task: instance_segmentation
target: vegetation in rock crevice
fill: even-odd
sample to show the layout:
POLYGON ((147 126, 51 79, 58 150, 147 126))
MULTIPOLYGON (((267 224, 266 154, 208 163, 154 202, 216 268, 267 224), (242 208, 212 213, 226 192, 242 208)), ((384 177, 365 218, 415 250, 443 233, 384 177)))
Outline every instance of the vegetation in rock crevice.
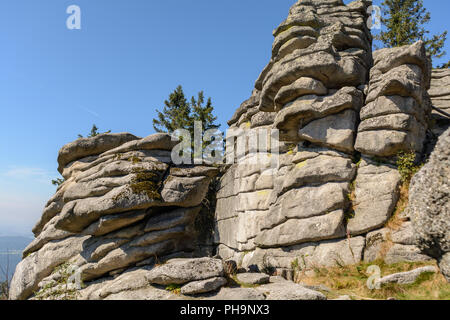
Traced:
POLYGON ((181 288, 182 286, 178 284, 171 284, 167 286, 166 285, 165 290, 173 293, 178 295, 181 294, 181 288))
MULTIPOLYGON (((153 172, 147 171, 143 169, 135 169, 131 172, 135 175, 134 176, 128 186, 129 191, 134 194, 139 195, 144 194, 150 199, 157 201, 162 199, 160 192, 162 186, 162 182, 159 175, 153 172)), ((112 201, 118 201, 122 199, 127 197, 127 192, 123 191, 114 197, 112 201)), ((130 161, 134 161, 132 157, 130 161)))
POLYGON ((419 171, 422 166, 423 165, 416 165, 416 155, 414 151, 402 151, 397 154, 397 159, 396 163, 403 183, 407 183, 409 185, 410 182, 413 176, 419 171))
POLYGON ((150 199, 157 200, 161 200, 161 196, 159 192, 161 185, 158 175, 152 172, 146 172, 142 170, 134 170, 135 176, 129 186, 131 190, 134 194, 146 194, 150 199))
MULTIPOLYGON (((80 295, 74 277, 76 270, 70 263, 64 263, 57 267, 56 267, 52 273, 53 277, 53 280, 51 280, 43 287, 39 291, 35 292, 34 299, 39 300, 77 300, 80 295)), ((80 280, 80 286, 83 287, 84 285, 80 280)))

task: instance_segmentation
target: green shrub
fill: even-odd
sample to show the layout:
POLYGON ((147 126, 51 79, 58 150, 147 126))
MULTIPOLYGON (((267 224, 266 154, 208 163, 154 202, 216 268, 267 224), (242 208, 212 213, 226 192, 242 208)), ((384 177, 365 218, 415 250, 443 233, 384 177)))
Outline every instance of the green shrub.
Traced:
POLYGON ((420 170, 421 166, 415 165, 416 155, 414 151, 404 152, 406 151, 402 151, 397 154, 397 162, 398 170, 401 176, 402 182, 406 183, 410 182, 410 181, 415 174, 420 170))

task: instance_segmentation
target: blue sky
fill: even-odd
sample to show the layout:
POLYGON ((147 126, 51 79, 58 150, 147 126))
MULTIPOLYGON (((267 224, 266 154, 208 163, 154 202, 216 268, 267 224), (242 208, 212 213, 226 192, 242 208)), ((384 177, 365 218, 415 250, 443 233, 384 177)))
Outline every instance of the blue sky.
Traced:
MULTIPOLYGON (((0 53, 0 151, 0 235, 28 234, 40 215, 47 200, 55 191, 49 180, 58 177, 56 160, 59 147, 77 138, 78 133, 86 134, 94 122, 102 131, 127 132, 142 136, 153 133, 152 120, 168 95, 178 84, 183 85, 186 94, 191 96, 202 90, 212 98, 222 130, 226 129, 226 122, 243 100, 249 97, 255 80, 269 60, 273 38, 272 31, 287 15, 289 8, 296 0, 247 0, 243 1, 193 0, 160 1, 152 0, 39 0, 3 0, 0 4, 0 35, 2 46, 0 53), (73 3, 81 7, 82 30, 67 30, 66 25, 66 8, 73 3)), ((424 0, 425 5, 432 14, 432 21, 428 27, 434 34, 450 28, 447 16, 450 9, 450 1, 424 0)), ((450 54, 450 38, 446 48, 450 54)))

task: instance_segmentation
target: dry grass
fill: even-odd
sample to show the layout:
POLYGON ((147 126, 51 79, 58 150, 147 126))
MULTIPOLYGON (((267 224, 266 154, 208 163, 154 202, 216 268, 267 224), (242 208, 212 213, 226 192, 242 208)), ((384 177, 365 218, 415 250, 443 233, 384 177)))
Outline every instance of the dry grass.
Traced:
POLYGON ((406 285, 392 284, 384 285, 379 289, 370 290, 366 285, 370 275, 366 273, 367 269, 370 265, 378 265, 381 270, 381 276, 384 276, 395 273, 409 271, 423 266, 436 264, 432 262, 400 263, 392 265, 388 265, 381 261, 377 261, 369 264, 363 263, 351 266, 327 268, 314 268, 315 275, 306 276, 304 273, 297 276, 297 281, 310 285, 317 285, 322 284, 333 290, 330 293, 324 292, 330 300, 341 295, 348 295, 357 300, 385 300, 388 298, 394 298, 400 300, 450 300, 450 285, 441 274, 423 274, 414 284, 406 285))
POLYGON ((401 217, 401 213, 403 213, 407 207, 408 206, 409 198, 409 182, 404 182, 401 186, 399 192, 399 199, 397 203, 396 208, 391 218, 388 222, 386 226, 388 228, 392 230, 396 230, 400 229, 400 228, 405 221, 405 219, 401 217))

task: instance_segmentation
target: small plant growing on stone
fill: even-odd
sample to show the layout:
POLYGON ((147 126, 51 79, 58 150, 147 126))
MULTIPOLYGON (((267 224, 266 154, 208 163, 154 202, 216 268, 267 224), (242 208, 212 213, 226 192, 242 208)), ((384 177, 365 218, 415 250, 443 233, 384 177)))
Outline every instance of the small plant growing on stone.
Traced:
POLYGON ((65 179, 58 178, 56 179, 51 181, 53 185, 58 187, 64 183, 65 181, 65 179))
POLYGON ((171 284, 167 286, 166 286, 165 290, 171 292, 175 294, 181 294, 181 286, 177 284, 171 284))
POLYGON ((398 153, 397 158, 397 164, 399 172, 401 176, 402 182, 407 183, 409 183, 414 175, 420 170, 421 166, 419 166, 415 165, 416 155, 414 151, 408 151, 410 152, 402 151, 398 153))
POLYGON ((299 269, 299 261, 297 257, 296 259, 291 262, 291 265, 292 269, 296 270, 299 269))
MULTIPOLYGON (((77 300, 79 293, 75 283, 72 282, 71 279, 75 272, 76 272, 69 263, 64 263, 54 269, 52 275, 55 275, 54 279, 49 282, 37 292, 35 292, 35 300, 77 300)), ((80 286, 83 286, 82 282, 80 286)))
MULTIPOLYGON (((96 137, 97 136, 101 134, 98 130, 97 126, 94 124, 92 127, 91 131, 90 132, 87 137, 88 138, 96 137)), ((83 135, 79 134, 78 133, 78 138, 83 138, 83 135)), ((106 134, 111 133, 111 130, 110 130, 106 132, 103 133, 106 134)))
MULTIPOLYGON (((161 200, 161 196, 159 190, 162 184, 157 174, 152 172, 146 171, 143 169, 134 169, 133 172, 135 175, 130 183, 129 183, 128 187, 131 193, 138 195, 142 194, 146 195, 151 199, 156 201, 161 200)), ((124 198, 128 198, 126 190, 123 192, 118 194, 112 199, 116 202, 124 198)))

